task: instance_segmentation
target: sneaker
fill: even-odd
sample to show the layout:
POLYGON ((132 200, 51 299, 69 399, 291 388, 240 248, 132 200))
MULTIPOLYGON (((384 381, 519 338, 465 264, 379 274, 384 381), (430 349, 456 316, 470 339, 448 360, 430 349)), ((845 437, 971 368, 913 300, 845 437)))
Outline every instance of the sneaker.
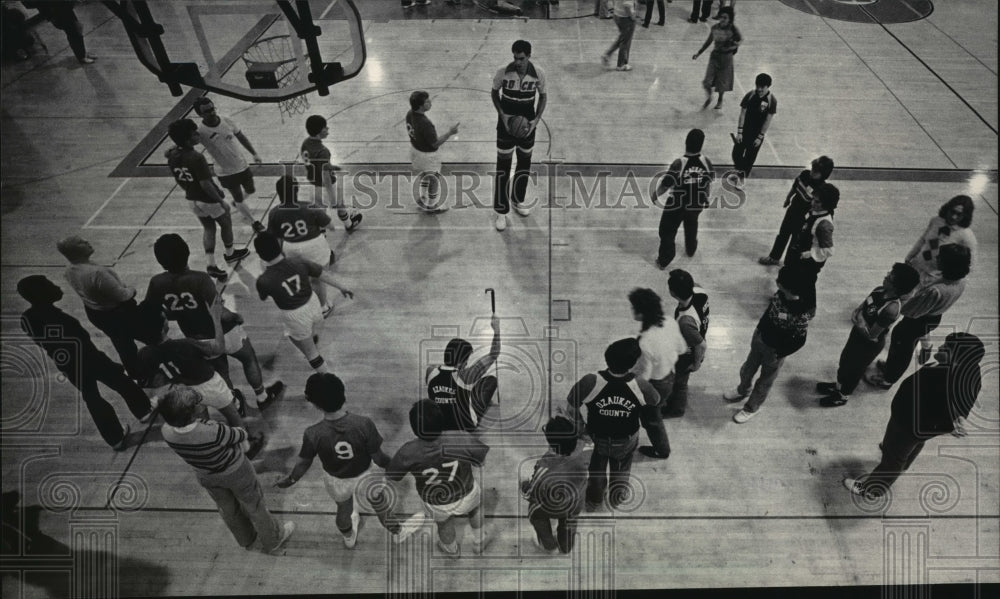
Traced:
POLYGON ((253 460, 260 452, 266 444, 266 438, 262 433, 252 437, 249 440, 249 449, 245 452, 248 459, 253 460))
POLYGON ((121 440, 116 444, 112 446, 112 449, 117 452, 124 451, 128 446, 128 437, 130 433, 130 427, 127 423, 123 429, 123 434, 121 440))
POLYGON ((757 411, 751 412, 748 411, 744 408, 735 414, 733 418, 734 422, 742 424, 753 418, 753 417, 759 413, 759 408, 757 411))
POLYGON ((495 222, 495 227, 497 231, 504 231, 507 226, 507 219, 506 215, 502 214, 497 214, 495 222))
POLYGON ((848 399, 840 393, 836 392, 823 397, 820 401, 821 406, 826 407, 837 407, 845 405, 848 401, 848 399))
POLYGON ((669 262, 663 262, 658 257, 655 261, 655 263, 656 267, 660 270, 665 270, 669 264, 669 262))
POLYGON ((245 248, 239 248, 241 249, 236 249, 230 254, 225 256, 225 260, 227 264, 231 264, 236 263, 249 256, 251 252, 245 248))
POLYGON ((842 481, 843 486, 849 490, 852 494, 864 497, 866 494, 863 489, 860 483, 857 479, 849 478, 844 478, 842 481))
POLYGON ((486 526, 477 531, 471 528, 470 533, 472 536, 472 549, 474 554, 481 555, 492 539, 492 536, 486 526))
POLYGON ((818 382, 815 387, 816 392, 825 394, 829 394, 837 391, 837 384, 834 382, 818 382))
POLYGON ((605 68, 610 68, 610 56, 602 54, 601 56, 601 60, 602 64, 605 68))
POLYGON ((698 21, 698 19, 696 18, 689 18, 688 21, 690 23, 697 23, 698 21))
POLYGON ((414 6, 413 2, 406 2, 402 3, 402 8, 405 9, 409 9, 413 7, 414 6))
POLYGON ((625 65, 618 66, 616 70, 621 71, 631 71, 632 67, 628 64, 623 64, 625 65))
POLYGON ((670 456, 664 456, 655 451, 655 449, 651 446, 640 446, 638 449, 639 453, 647 457, 655 459, 666 459, 670 456))
POLYGON ((394 544, 400 544, 430 521, 424 513, 415 513, 401 523, 399 531, 390 535, 394 544))
POLYGON ((262 401, 258 401, 258 410, 262 411, 283 398, 285 390, 285 384, 280 380, 265 388, 266 394, 266 398, 262 401))
POLYGON ((350 233, 354 231, 359 227, 363 217, 363 215, 359 213, 353 213, 345 223, 345 230, 350 233))
POLYGON ((890 383, 884 379, 884 375, 880 372, 873 373, 866 373, 863 377, 868 384, 879 389, 887 390, 892 389, 893 383, 890 383))
POLYGON ((221 282, 225 282, 228 278, 228 273, 224 270, 214 265, 209 265, 206 269, 206 273, 213 277, 221 282))
POLYGON ((245 397, 241 390, 235 387, 232 391, 235 400, 237 404, 237 411, 241 417, 246 417, 247 413, 247 405, 245 397))
POLYGON ((769 256, 763 256, 758 259, 759 264, 767 266, 780 265, 781 261, 773 258, 769 256))
POLYGON ((541 551, 546 554, 553 555, 559 555, 559 549, 555 548, 550 550, 545 548, 538 539, 537 534, 532 534, 532 540, 534 545, 541 551))
POLYGON ((721 110, 723 107, 723 103, 721 100, 717 102, 714 108, 716 110, 721 110))
POLYGON ((745 398, 749 394, 745 393, 741 393, 737 388, 733 390, 724 392, 723 395, 723 399, 728 402, 734 402, 739 401, 745 398))
POLYGON ((282 550, 283 546, 288 540, 296 528, 294 522, 287 521, 282 524, 282 535, 275 547, 267 552, 272 555, 278 555, 278 552, 282 550))
POLYGON ((707 109, 711 103, 712 100, 710 95, 705 101, 702 106, 702 110, 707 109))
POLYGON ((352 528, 350 534, 344 536, 344 544, 348 549, 352 549, 356 546, 358 535, 361 519, 359 514, 356 509, 352 512, 351 519, 352 528))
POLYGON ((325 306, 321 306, 322 311, 322 315, 324 319, 332 315, 334 311, 334 307, 331 303, 325 306))
POLYGON ((91 64, 95 62, 96 61, 96 57, 92 55, 88 54, 84 57, 78 60, 82 64, 91 64))
POLYGON ((699 17, 699 22, 707 22, 707 17, 701 17, 700 19, 699 17))
POLYGON ((252 226, 253 231, 256 233, 261 233, 265 231, 266 229, 264 225, 259 221, 254 221, 251 226, 252 226))
POLYGON ((455 547, 453 550, 449 549, 438 539, 436 543, 439 550, 445 555, 452 558, 456 558, 460 557, 460 549, 457 542, 453 543, 455 547))
POLYGON ((514 203, 513 207, 518 214, 523 217, 530 215, 531 209, 530 207, 526 206, 522 203, 514 203))

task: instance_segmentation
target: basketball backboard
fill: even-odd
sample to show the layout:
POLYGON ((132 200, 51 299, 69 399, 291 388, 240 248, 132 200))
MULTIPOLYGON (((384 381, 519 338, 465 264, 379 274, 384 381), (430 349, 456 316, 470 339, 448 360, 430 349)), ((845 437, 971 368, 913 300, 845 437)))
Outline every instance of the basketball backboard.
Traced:
POLYGON ((168 2, 148 2, 144 0, 104 0, 103 4, 121 20, 139 60, 178 96, 184 92, 182 86, 194 87, 251 102, 280 102, 314 91, 323 96, 328 95, 330 86, 357 75, 363 67, 366 55, 360 16, 353 0, 172 0, 168 2))

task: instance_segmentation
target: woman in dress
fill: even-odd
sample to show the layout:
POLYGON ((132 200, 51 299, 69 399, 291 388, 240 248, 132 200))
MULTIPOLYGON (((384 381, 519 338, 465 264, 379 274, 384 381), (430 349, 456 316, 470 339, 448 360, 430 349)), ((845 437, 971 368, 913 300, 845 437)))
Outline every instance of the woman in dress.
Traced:
POLYGON ((742 41, 742 36, 733 23, 734 15, 732 7, 720 7, 718 16, 719 22, 711 28, 708 38, 698 52, 691 57, 696 60, 714 42, 706 72, 705 77, 702 83, 707 95, 703 108, 707 108, 711 104, 713 87, 719 94, 718 101, 714 109, 722 109, 724 93, 733 89, 733 57, 742 41))
POLYGON ((941 273, 937 264, 937 255, 940 247, 949 244, 956 244, 966 246, 975 257, 977 242, 975 236, 969 227, 972 221, 974 206, 972 199, 964 194, 952 198, 941 206, 937 215, 931 219, 926 230, 906 256, 905 262, 920 272, 921 282, 918 288, 924 287, 940 277, 941 273))

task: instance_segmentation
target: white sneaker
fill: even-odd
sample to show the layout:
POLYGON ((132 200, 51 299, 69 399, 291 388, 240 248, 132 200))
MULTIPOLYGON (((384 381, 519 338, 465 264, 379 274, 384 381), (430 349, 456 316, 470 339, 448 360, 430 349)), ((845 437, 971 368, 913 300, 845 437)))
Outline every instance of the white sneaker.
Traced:
POLYGON ((852 494, 860 496, 864 496, 865 495, 860 484, 858 480, 851 478, 843 478, 842 483, 852 494))
POLYGON ((628 64, 625 64, 616 68, 619 71, 631 71, 632 67, 628 64))
POLYGON ((497 214, 496 218, 495 225, 497 231, 502 231, 506 229, 507 225, 507 219, 506 215, 502 214, 497 214))
POLYGON ((344 545, 349 549, 353 549, 356 545, 361 519, 359 514, 356 510, 352 512, 351 519, 352 529, 350 535, 344 537, 344 545))
POLYGON ((759 413, 760 409, 756 410, 758 411, 750 412, 745 409, 742 409, 734 415, 733 420, 737 423, 741 424, 746 422, 751 419, 759 413))
POLYGON ((296 528, 294 522, 287 521, 282 524, 282 535, 277 544, 274 548, 268 551, 269 554, 276 555, 282 550, 283 546, 288 540, 296 528))
POLYGON ((401 543, 414 533, 422 528, 429 520, 425 514, 421 513, 415 513, 401 524, 399 532, 391 534, 392 541, 396 544, 401 543))
POLYGON ((526 206, 522 203, 514 204, 514 209, 520 216, 525 217, 530 215, 531 209, 529 206, 526 206))
POLYGON ((739 389, 733 389, 735 390, 730 390, 723 393, 723 399, 728 402, 734 402, 739 401, 745 398, 749 394, 740 393, 739 389))

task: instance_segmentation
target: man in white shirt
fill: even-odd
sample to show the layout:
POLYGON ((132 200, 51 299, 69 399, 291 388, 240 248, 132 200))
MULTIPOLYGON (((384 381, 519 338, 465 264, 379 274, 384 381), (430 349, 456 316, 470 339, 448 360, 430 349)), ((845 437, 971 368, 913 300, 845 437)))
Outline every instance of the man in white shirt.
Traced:
POLYGON ((240 145, 250 152, 256 164, 261 164, 262 160, 247 137, 233 121, 218 114, 212 101, 206 97, 200 97, 194 101, 194 110, 203 119, 199 125, 200 142, 212 157, 215 164, 215 172, 221 184, 231 195, 239 213, 250 222, 256 232, 265 230, 260 222, 254 219, 250 211, 243 202, 245 196, 255 193, 254 180, 248 164, 241 150, 240 145))

